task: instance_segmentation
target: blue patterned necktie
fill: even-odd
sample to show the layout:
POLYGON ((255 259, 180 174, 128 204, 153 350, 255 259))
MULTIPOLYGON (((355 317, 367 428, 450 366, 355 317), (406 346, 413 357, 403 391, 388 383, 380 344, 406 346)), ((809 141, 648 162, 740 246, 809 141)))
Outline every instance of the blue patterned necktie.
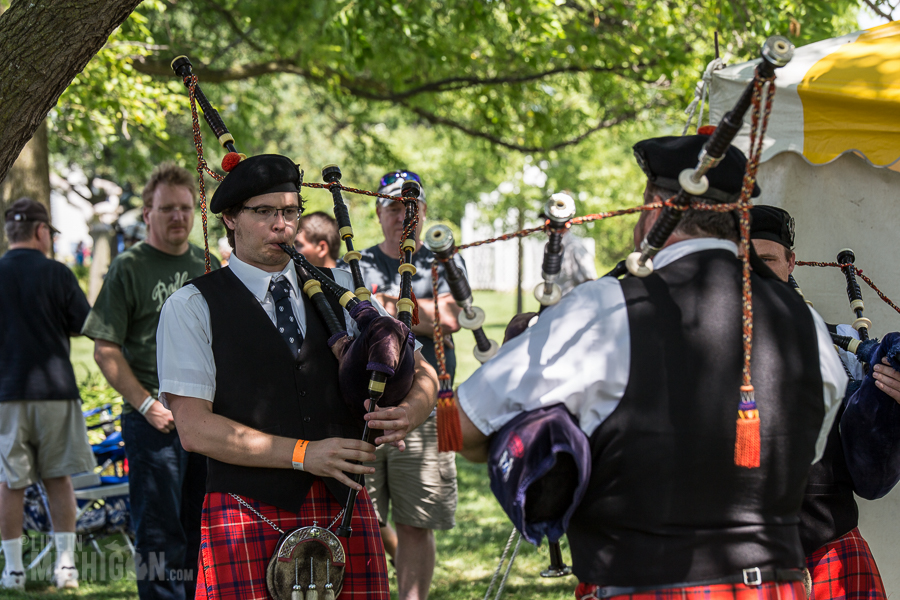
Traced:
POLYGON ((276 320, 276 327, 290 349, 294 357, 297 357, 303 338, 299 325, 293 311, 290 299, 291 284, 285 277, 273 278, 269 288, 275 304, 276 320))

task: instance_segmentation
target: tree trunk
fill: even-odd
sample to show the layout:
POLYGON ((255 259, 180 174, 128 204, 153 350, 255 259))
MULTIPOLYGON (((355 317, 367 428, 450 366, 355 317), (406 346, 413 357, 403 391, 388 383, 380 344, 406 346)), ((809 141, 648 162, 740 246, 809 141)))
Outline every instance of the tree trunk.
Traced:
POLYGON ((4 179, 15 159, 56 103, 61 94, 97 51, 101 49, 110 35, 128 16, 141 0, 16 0, 0 17, 0 140, 0 180, 4 179))
POLYGON ((111 226, 102 223, 95 217, 90 229, 90 234, 93 239, 93 248, 91 256, 91 264, 89 274, 88 292, 87 296, 90 304, 94 304, 101 288, 103 283, 103 279, 107 272, 113 256, 112 251, 115 237, 111 226))
MULTIPOLYGON (((0 184, 0 213, 4 213, 9 204, 22 197, 26 196, 42 203, 50 210, 49 156, 47 123, 45 119, 40 125, 32 138, 27 143, 10 169, 5 179, 0 184)), ((8 245, 5 235, 5 230, 0 230, 0 255, 5 252, 8 245)))

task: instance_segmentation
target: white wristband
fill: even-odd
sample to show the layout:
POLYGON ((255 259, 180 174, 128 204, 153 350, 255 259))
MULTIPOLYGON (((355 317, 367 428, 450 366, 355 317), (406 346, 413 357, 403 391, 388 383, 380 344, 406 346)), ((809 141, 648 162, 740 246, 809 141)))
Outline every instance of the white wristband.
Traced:
POLYGON ((148 396, 143 402, 138 411, 141 415, 145 415, 153 404, 158 401, 154 397, 148 396))

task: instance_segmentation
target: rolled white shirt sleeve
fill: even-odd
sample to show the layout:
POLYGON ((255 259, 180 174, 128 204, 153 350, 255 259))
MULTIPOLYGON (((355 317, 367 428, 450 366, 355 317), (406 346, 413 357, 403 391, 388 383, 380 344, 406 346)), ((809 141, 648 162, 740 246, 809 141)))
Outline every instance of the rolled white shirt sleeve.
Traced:
POLYGON ((555 306, 545 310, 535 325, 502 347, 499 353, 475 372, 457 391, 460 405, 474 425, 485 435, 495 432, 521 412, 561 403, 578 419, 582 429, 588 436, 614 411, 625 392, 630 368, 630 336, 624 296, 618 280, 610 277, 577 286, 555 306))
POLYGON ((192 284, 179 289, 167 300, 162 309, 157 334, 157 357, 160 397, 164 399, 164 393, 199 398, 212 402, 215 396, 216 384, 216 367, 213 354, 209 309, 200 291, 192 284))
POLYGON ((823 396, 825 407, 825 416, 816 443, 816 454, 813 463, 818 462, 822 457, 833 422, 843 400, 849 380, 832 342, 831 336, 823 319, 813 308, 809 306, 815 325, 823 389, 823 396))

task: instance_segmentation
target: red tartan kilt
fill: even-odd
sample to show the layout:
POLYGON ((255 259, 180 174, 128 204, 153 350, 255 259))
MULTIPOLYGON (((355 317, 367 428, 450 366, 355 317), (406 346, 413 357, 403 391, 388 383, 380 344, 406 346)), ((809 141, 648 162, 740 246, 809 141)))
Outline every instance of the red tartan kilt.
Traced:
MULTIPOLYGON (((806 594, 802 582, 769 582, 756 586, 748 586, 742 583, 734 584, 724 584, 678 588, 671 588, 611 597, 616 599, 643 600, 806 600, 806 594)), ((576 589, 575 595, 579 600, 595 598, 591 594, 598 586, 580 583, 576 589)))
POLYGON ((840 538, 820 548, 807 557, 807 566, 811 575, 813 586, 811 600, 886 600, 886 594, 879 571, 867 543, 860 534, 857 527, 840 538))
MULTIPOLYGON (((240 504, 227 493, 208 493, 205 498, 202 517, 200 564, 196 593, 196 600, 270 600, 266 583, 266 569, 281 534, 240 504)), ((351 524, 354 533, 348 541, 340 537, 345 546, 346 562, 341 599, 390 600, 388 578, 380 531, 370 499, 364 488, 358 496, 351 524)), ((244 499, 253 507, 284 530, 313 525, 314 520, 321 527, 329 525, 342 508, 320 479, 316 479, 298 515, 245 497, 244 499)))

